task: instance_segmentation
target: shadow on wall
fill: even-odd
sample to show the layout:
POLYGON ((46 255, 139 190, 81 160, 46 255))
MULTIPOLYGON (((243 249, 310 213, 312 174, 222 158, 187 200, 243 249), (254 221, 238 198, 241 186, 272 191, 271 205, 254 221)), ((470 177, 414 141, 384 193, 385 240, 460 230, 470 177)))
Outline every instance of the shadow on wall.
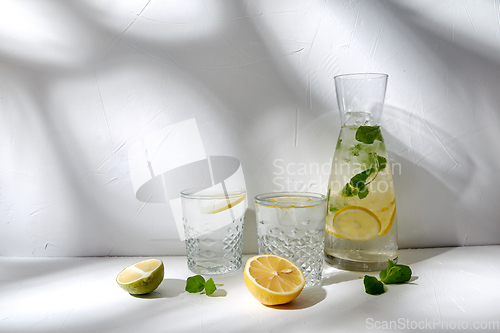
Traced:
POLYGON ((397 201, 398 211, 399 244, 401 248, 445 246, 462 246, 467 245, 466 241, 460 237, 470 224, 467 204, 461 195, 472 185, 469 174, 474 172, 475 166, 468 152, 453 141, 453 136, 435 125, 428 122, 417 115, 387 105, 384 109, 383 122, 383 127, 385 139, 390 156, 397 201))
MULTIPOLYGON (((255 210, 248 208, 245 214, 245 221, 243 237, 243 254, 257 254, 258 252, 257 224, 255 210)), ((253 197, 248 197, 249 202, 254 200, 253 197)))
MULTIPOLYGON (((388 17, 398 21, 409 37, 417 43, 419 55, 428 61, 415 78, 415 100, 411 100, 413 114, 394 108, 386 107, 387 128, 392 140, 402 145, 393 149, 409 171, 407 175, 397 179, 404 192, 409 192, 412 199, 405 214, 410 223, 405 223, 400 216, 400 225, 418 229, 420 225, 428 231, 417 235, 408 244, 427 246, 454 246, 498 244, 499 231, 497 227, 498 210, 488 208, 496 204, 500 179, 490 176, 497 173, 500 153, 500 146, 493 144, 500 140, 498 128, 500 104, 498 89, 500 85, 500 59, 498 55, 498 43, 485 43, 484 36, 480 36, 477 30, 468 30, 468 24, 448 26, 446 21, 450 16, 434 16, 430 8, 424 8, 416 2, 405 4, 391 0, 386 7, 388 17), (393 133, 390 129, 395 123, 401 129, 393 133), (437 242, 439 236, 443 238, 443 243, 437 242), (420 7, 419 12, 411 6, 420 7)), ((474 18, 469 17, 471 25, 478 20, 482 11, 475 11, 474 18)), ((463 8, 452 14, 454 18, 468 10, 463 8)), ((406 245, 407 233, 403 230, 402 238, 406 245)))
MULTIPOLYGON (((203 133, 218 133, 209 139, 222 138, 244 155, 239 133, 233 124, 239 118, 251 119, 245 112, 266 109, 262 107, 250 107, 250 101, 274 100, 277 95, 285 102, 284 94, 265 94, 271 98, 262 98, 262 79, 280 91, 279 75, 264 76, 254 75, 255 70, 270 73, 266 61, 261 61, 266 48, 260 43, 245 53, 225 37, 221 31, 230 32, 234 24, 223 17, 240 16, 240 5, 216 6, 209 11, 204 7, 195 11, 194 3, 188 4, 188 12, 183 10, 181 1, 171 6, 158 2, 130 3, 130 11, 121 9, 131 21, 125 25, 120 23, 124 21, 102 5, 85 2, 70 2, 30 8, 30 14, 51 10, 51 15, 61 17, 58 22, 40 20, 41 33, 53 30, 66 31, 47 45, 57 45, 40 53, 32 40, 14 40, 0 48, 1 63, 8 63, 13 77, 20 77, 30 84, 27 99, 31 98, 34 105, 29 111, 36 114, 36 131, 30 130, 31 136, 39 134, 47 143, 50 156, 47 168, 57 169, 57 177, 51 177, 53 184, 64 183, 64 197, 65 211, 71 218, 54 217, 41 233, 27 226, 34 238, 52 240, 60 246, 58 255, 87 255, 124 254, 122 244, 134 244, 129 241, 141 227, 133 225, 138 215, 146 213, 145 204, 133 205, 116 194, 124 191, 116 183, 128 185, 128 175, 123 169, 124 154, 134 137, 160 125, 194 116, 201 121, 203 133), (170 86, 189 85, 193 95, 200 95, 198 90, 206 90, 204 103, 208 110, 192 110, 196 105, 188 105, 187 110, 170 111, 168 98, 155 96, 156 100, 147 100, 152 90, 162 90, 150 83, 145 87, 137 87, 137 94, 145 93, 146 98, 138 103, 142 112, 127 112, 114 99, 120 103, 135 93, 122 87, 123 78, 117 81, 116 75, 121 76, 131 68, 144 71, 143 75, 161 69, 168 75, 164 78, 170 86), (76 115, 73 109, 67 109, 64 117, 59 117, 58 112, 65 108, 63 100, 57 100, 53 106, 54 89, 62 80, 77 85, 76 96, 87 93, 78 83, 91 88, 93 99, 98 95, 100 103, 85 107, 85 115, 76 115), (148 6, 161 6, 165 15, 174 15, 177 21, 169 21, 168 17, 157 21, 150 19, 160 12, 150 11, 145 19, 141 15, 148 6), (71 238, 70 244, 59 243, 50 231, 55 229, 71 238), (102 163, 97 166, 89 160, 99 158, 99 149, 107 155, 102 163), (76 132, 68 114, 72 114, 75 122, 81 117, 80 128, 76 132), (137 121, 151 118, 144 130, 138 129, 137 121), (110 142, 97 142, 103 128, 104 135, 110 142), (112 93, 107 95, 105 91, 107 82, 113 85, 112 93), (122 132, 136 133, 131 136, 119 138, 122 132), (202 16, 204 22, 193 20, 194 14, 202 16), (115 177, 103 182, 101 178, 109 174, 115 177), (85 137, 77 137, 84 127, 85 137), (143 110, 149 108, 155 111, 148 114, 143 110), (112 113, 116 114, 116 122, 111 121, 112 113), (137 206, 136 214, 128 208, 137 206), (179 20, 186 19, 186 24, 179 24, 179 20), (240 115, 232 110, 243 109, 240 115), (235 72, 240 66, 247 69, 235 72), (217 96, 228 96, 220 101, 217 96), (102 149, 109 143, 110 149, 102 149), (178 12, 172 13, 173 6, 178 12)), ((58 202, 45 212, 59 209, 58 191, 53 199, 48 193, 43 200, 58 202)), ((236 22, 236 33, 244 30, 257 40, 256 35, 247 30, 247 25, 236 22)), ((213 144, 206 153, 212 157, 215 149, 213 144)), ((46 170, 41 167, 40 174, 46 175, 46 170)), ((38 218, 42 220, 47 216, 40 214, 38 218)), ((43 164, 37 160, 32 165, 43 164)), ((38 144, 39 138, 31 137, 38 144)), ((42 187, 35 178, 36 185, 42 187)))
MULTIPOLYGON (((3 88, 14 120, 5 127, 6 147, 26 159, 25 165, 19 165, 17 157, 7 160, 6 174, 0 181, 14 213, 24 229, 16 235, 32 255, 47 254, 43 246, 48 240, 65 238, 52 255, 79 255, 128 254, 127 247, 135 254, 164 251, 161 246, 133 246, 151 236, 163 222, 165 212, 135 199, 129 177, 126 152, 137 139, 161 127, 195 117, 203 137, 211 137, 207 156, 226 155, 239 159, 247 174, 249 198, 261 191, 263 175, 272 172, 270 162, 287 143, 292 147, 298 108, 305 108, 309 120, 322 118, 331 108, 331 87, 326 84, 317 85, 301 69, 319 72, 314 61, 305 63, 305 53, 281 31, 268 29, 248 13, 251 4, 234 2, 203 8, 183 2, 131 1, 116 11, 99 2, 70 1, 60 3, 26 4, 39 20, 22 31, 52 35, 54 40, 35 40, 36 34, 13 38, 2 30, 9 43, 0 43, 0 65, 12 80, 3 88), (29 197, 17 190, 19 183, 25 184, 29 197), (272 44, 287 44, 283 49, 275 49, 272 44), (185 13, 183 4, 189 7, 189 18, 185 13), (24 94, 11 94, 18 87, 24 94), (148 222, 151 231, 140 224, 148 222), (304 66, 292 67, 292 61, 304 66)), ((473 49, 447 41, 419 22, 419 16, 393 2, 369 2, 384 19, 396 20, 412 34, 407 37, 425 47, 411 50, 430 62, 410 64, 424 67, 425 73, 434 71, 451 97, 472 96, 457 101, 443 100, 438 95, 419 115, 386 106, 384 118, 389 151, 395 153, 392 162, 401 164, 401 174, 395 176, 402 247, 481 244, 494 241, 497 213, 486 205, 497 197, 500 179, 469 178, 471 174, 496 174, 498 147, 488 147, 495 153, 483 158, 490 165, 478 167, 483 156, 456 139, 455 128, 470 138, 486 127, 496 130, 493 116, 498 115, 499 64, 473 49), (449 107, 457 109, 456 117, 428 110, 431 106, 449 107), (479 208, 485 208, 476 220, 470 215, 479 208), (466 238, 474 228, 475 237, 466 238), (483 81, 469 79, 485 77, 483 81)), ((314 43, 336 44, 322 35, 316 40, 303 39, 316 48, 317 63, 333 62, 325 75, 329 77, 346 64, 336 62, 335 50, 323 49, 314 43)), ((419 99, 427 101, 435 82, 419 73, 419 99)), ((291 148, 301 152, 325 141, 315 132, 308 144, 291 148)), ((406 84, 416 78, 402 75, 396 64, 390 78, 400 77, 406 84)), ((352 21, 357 15, 370 15, 353 5, 347 19, 352 21)), ((489 142, 500 142, 492 130, 484 134, 489 142)), ((271 9, 267 18, 272 21, 279 16, 271 9)), ((10 27, 19 27, 21 16, 10 27)), ((360 29, 352 37, 363 35, 360 29)), ((314 159, 321 154, 307 156, 314 159)))
MULTIPOLYGON (((462 237, 469 229, 477 227, 480 223, 488 224, 488 221, 472 221, 469 211, 473 209, 473 203, 467 201, 463 194, 467 192, 473 184, 469 173, 476 173, 476 166, 469 152, 457 142, 452 134, 409 111, 386 105, 384 109, 382 123, 385 140, 390 156, 397 201, 398 213, 399 248, 463 246, 491 241, 482 239, 469 239, 462 237)), ((255 211, 248 208, 245 221, 244 249, 246 254, 257 252, 256 222, 255 211)))

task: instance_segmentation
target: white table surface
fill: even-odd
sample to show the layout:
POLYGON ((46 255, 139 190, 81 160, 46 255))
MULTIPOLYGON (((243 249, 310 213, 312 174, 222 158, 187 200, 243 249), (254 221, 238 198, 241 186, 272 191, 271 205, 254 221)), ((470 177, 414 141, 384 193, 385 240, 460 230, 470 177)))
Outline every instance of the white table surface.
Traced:
POLYGON ((324 265, 322 285, 302 292, 297 299, 286 305, 271 307, 263 306, 252 297, 244 285, 242 269, 229 275, 213 276, 215 282, 224 284, 212 297, 184 292, 186 278, 194 274, 187 269, 185 257, 160 257, 165 263, 165 280, 155 292, 141 297, 134 297, 123 291, 115 282, 116 275, 125 267, 144 258, 129 257, 57 258, 0 258, 0 332, 245 332, 332 332, 385 331, 440 330, 447 327, 451 331, 500 331, 500 246, 401 250, 399 263, 410 265, 413 271, 412 282, 401 285, 389 285, 385 294, 374 297, 365 293, 362 279, 363 273, 341 271, 324 265))

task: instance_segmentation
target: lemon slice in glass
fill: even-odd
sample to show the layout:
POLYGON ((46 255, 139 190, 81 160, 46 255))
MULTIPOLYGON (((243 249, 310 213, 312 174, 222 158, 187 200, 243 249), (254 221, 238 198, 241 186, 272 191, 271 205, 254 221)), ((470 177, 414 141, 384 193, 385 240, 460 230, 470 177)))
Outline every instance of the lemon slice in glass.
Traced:
POLYGON ((299 267, 289 260, 279 256, 268 254, 254 256, 249 259, 246 264, 244 272, 244 280, 247 288, 254 297, 264 305, 276 305, 288 303, 297 297, 303 289, 305 284, 305 279, 303 274, 299 267))
POLYGON ((381 224, 377 216, 372 212, 364 207, 356 206, 346 206, 336 212, 333 218, 331 227, 327 225, 327 231, 334 234, 335 236, 352 240, 356 240, 363 241, 372 239, 378 235, 381 229, 381 224))
POLYGON ((241 191, 242 192, 235 192, 231 193, 225 198, 222 194, 220 198, 209 201, 209 207, 203 209, 206 214, 217 214, 225 211, 236 206, 244 201, 246 197, 246 193, 241 191))
POLYGON ((121 288, 131 294, 146 294, 155 290, 161 283, 164 277, 164 267, 163 262, 159 259, 149 259, 134 264, 126 268, 119 273, 116 279, 116 281, 121 288))
POLYGON ((270 200, 270 201, 275 202, 304 202, 311 201, 312 199, 307 197, 299 196, 278 196, 280 197, 275 197, 270 200))
POLYGON ((311 198, 303 196, 298 196, 294 195, 292 196, 280 196, 270 199, 271 202, 276 202, 277 204, 275 207, 282 209, 296 208, 309 207, 306 203, 313 200, 311 198))

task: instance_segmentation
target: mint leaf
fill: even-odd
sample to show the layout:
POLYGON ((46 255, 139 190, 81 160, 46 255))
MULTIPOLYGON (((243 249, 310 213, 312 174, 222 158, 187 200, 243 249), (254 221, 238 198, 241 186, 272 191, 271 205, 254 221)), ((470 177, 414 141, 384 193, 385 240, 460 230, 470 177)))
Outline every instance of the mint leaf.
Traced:
POLYGON ((341 192, 341 195, 345 197, 352 197, 356 195, 357 195, 357 190, 353 189, 349 183, 347 183, 344 187, 341 192))
POLYGON ((381 133, 380 126, 360 126, 357 130, 355 136, 356 140, 367 144, 373 144, 375 140, 378 140, 383 142, 383 138, 381 133))
POLYGON ((351 196, 357 195, 361 199, 365 198, 369 193, 368 187, 366 185, 366 181, 369 176, 374 172, 377 171, 373 168, 370 168, 357 174, 351 178, 350 182, 345 186, 347 187, 348 185, 354 189, 351 189, 352 194, 351 196))
POLYGON ((217 288, 212 278, 210 278, 207 282, 206 280, 205 287, 206 295, 210 296, 211 295, 214 293, 217 288))
POLYGON ((366 187, 366 181, 369 176, 376 170, 373 167, 363 171, 357 174, 351 178, 350 182, 345 185, 340 194, 345 197, 352 197, 357 195, 361 199, 365 198, 369 193, 368 187, 366 187))
POLYGON ((404 265, 400 264, 395 265, 392 261, 388 260, 388 266, 387 270, 382 270, 379 275, 381 281, 386 284, 390 284, 403 283, 409 281, 411 278, 412 272, 409 266, 404 265))
POLYGON ((362 183, 360 187, 358 189, 358 195, 359 199, 364 199, 367 195, 368 197, 369 192, 368 188, 365 183, 362 183))
POLYGON ((220 284, 216 285, 211 277, 207 282, 201 275, 194 275, 196 276, 192 276, 187 279, 186 284, 185 290, 190 293, 197 293, 201 292, 205 290, 206 295, 210 296, 214 293, 217 288, 217 286, 222 286, 222 284, 220 284))
POLYGON ((186 285, 185 290, 190 293, 197 293, 203 291, 205 288, 205 279, 200 275, 194 275, 196 276, 189 277, 186 282, 186 285))
POLYGON ((384 293, 385 289, 383 283, 376 278, 376 277, 365 275, 364 278, 364 284, 366 293, 370 294, 371 295, 379 295, 384 293))
POLYGON ((370 168, 368 169, 363 171, 359 173, 352 177, 350 181, 350 185, 355 188, 361 188, 365 183, 367 179, 375 170, 374 168, 370 168))
POLYGON ((361 144, 357 144, 354 146, 349 148, 350 154, 354 156, 359 156, 361 151, 363 150, 363 148, 361 144))
POLYGON ((378 166, 378 171, 380 171, 384 170, 387 164, 387 162, 386 158, 382 157, 383 156, 376 155, 378 166))

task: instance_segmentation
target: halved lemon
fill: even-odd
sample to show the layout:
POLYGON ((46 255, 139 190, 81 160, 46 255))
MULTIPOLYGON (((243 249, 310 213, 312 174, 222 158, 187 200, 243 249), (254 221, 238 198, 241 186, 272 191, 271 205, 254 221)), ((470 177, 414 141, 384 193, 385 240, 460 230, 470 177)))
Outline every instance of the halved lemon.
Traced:
POLYGON ((162 283, 164 276, 164 267, 163 262, 159 259, 149 259, 134 264, 126 268, 119 273, 116 279, 116 281, 121 288, 131 294, 145 294, 153 291, 162 283))
POLYGON ((381 229, 381 224, 377 216, 369 210, 360 206, 346 206, 335 213, 331 222, 327 219, 327 225, 326 230, 334 235, 338 237, 345 238, 352 240, 356 240, 363 241, 372 239, 378 235, 381 229))
POLYGON ((297 297, 303 289, 305 284, 305 279, 303 274, 299 267, 289 260, 279 256, 268 254, 254 256, 249 259, 246 264, 244 272, 244 280, 248 290, 258 301, 265 305, 276 305, 288 303, 297 297))

